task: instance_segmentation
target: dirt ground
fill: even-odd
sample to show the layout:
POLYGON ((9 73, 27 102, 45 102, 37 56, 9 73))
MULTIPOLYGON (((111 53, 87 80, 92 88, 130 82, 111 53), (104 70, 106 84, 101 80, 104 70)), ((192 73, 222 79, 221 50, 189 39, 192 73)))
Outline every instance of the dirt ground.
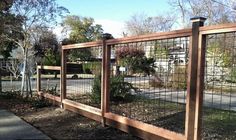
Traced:
POLYGON ((78 114, 58 108, 58 107, 47 105, 44 108, 43 105, 38 104, 33 101, 26 101, 18 99, 10 99, 0 98, 0 108, 9 110, 24 120, 40 130, 47 135, 53 139, 107 139, 111 139, 115 140, 118 139, 123 140, 127 139, 138 140, 139 138, 123 132, 114 128, 108 127, 102 127, 100 123, 97 122, 84 117, 78 114))

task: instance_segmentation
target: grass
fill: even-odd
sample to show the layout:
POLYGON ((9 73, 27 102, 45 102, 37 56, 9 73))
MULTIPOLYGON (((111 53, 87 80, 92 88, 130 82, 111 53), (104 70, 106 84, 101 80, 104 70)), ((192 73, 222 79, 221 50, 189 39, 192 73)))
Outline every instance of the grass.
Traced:
POLYGON ((234 111, 229 111, 217 109, 208 108, 204 108, 203 111, 203 133, 204 139, 220 139, 235 140, 236 138, 236 112, 234 111))

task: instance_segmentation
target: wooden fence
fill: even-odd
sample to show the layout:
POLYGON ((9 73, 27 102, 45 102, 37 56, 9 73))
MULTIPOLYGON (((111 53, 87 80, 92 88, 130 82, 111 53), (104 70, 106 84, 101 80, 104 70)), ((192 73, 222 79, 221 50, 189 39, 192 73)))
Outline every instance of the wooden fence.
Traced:
POLYGON ((202 121, 203 92, 204 88, 205 55, 206 51, 206 35, 212 34, 234 32, 236 31, 236 24, 228 24, 212 26, 203 26, 206 18, 192 18, 192 29, 186 29, 140 36, 129 37, 117 39, 111 39, 110 34, 104 34, 102 41, 75 44, 62 46, 62 60, 61 67, 49 67, 51 66, 38 67, 37 89, 39 94, 58 103, 64 108, 73 111, 100 122, 104 125, 109 125, 126 132, 131 133, 145 139, 154 139, 193 140, 201 139, 202 121), (118 44, 124 44, 136 42, 140 42, 173 38, 180 38, 182 37, 189 37, 190 39, 189 43, 188 66, 186 105, 185 118, 185 133, 180 133, 176 132, 140 121, 113 113, 110 109, 110 99, 111 55, 111 48, 118 44), (95 46, 101 46, 102 50, 102 69, 101 73, 102 77, 101 84, 101 109, 67 99, 66 98, 67 94, 66 69, 67 54, 69 50, 88 48, 92 48, 95 46), (40 69, 60 70, 61 74, 61 89, 60 98, 41 91, 40 84, 40 69))

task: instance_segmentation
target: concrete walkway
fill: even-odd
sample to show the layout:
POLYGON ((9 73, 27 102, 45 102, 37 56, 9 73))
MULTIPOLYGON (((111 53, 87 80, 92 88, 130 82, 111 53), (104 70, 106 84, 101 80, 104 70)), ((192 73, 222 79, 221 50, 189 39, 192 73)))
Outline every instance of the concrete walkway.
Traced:
POLYGON ((0 140, 7 140, 24 139, 50 139, 49 137, 44 134, 43 133, 27 123, 12 113, 8 111, 4 110, 0 110, 0 140))

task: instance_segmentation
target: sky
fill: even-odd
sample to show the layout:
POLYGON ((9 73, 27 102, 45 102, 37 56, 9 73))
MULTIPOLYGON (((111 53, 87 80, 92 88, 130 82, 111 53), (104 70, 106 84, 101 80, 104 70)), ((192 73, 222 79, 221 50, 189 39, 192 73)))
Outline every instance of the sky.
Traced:
MULTIPOLYGON (((70 11, 70 15, 76 15, 90 17, 94 18, 96 24, 101 24, 103 28, 105 33, 110 33, 116 38, 121 37, 122 35, 122 31, 124 31, 124 23, 133 15, 139 13, 143 13, 149 16, 153 16, 162 14, 169 10, 170 8, 169 3, 168 5, 168 0, 57 0, 57 2, 60 6, 64 6, 65 7, 70 11)), ((59 27, 55 29, 54 33, 60 34, 60 32, 61 28, 59 27)))

